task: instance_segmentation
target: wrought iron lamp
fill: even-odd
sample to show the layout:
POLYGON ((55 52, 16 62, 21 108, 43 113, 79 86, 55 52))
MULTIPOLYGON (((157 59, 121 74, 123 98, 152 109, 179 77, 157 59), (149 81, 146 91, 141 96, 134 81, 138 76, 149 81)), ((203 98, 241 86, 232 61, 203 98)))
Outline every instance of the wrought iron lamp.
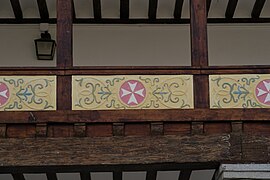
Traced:
POLYGON ((41 36, 41 38, 33 40, 35 41, 35 43, 36 55, 38 60, 53 60, 53 59, 55 52, 56 44, 55 40, 51 39, 51 36, 49 32, 48 31, 48 24, 46 23, 42 23, 44 24, 40 24, 41 36))

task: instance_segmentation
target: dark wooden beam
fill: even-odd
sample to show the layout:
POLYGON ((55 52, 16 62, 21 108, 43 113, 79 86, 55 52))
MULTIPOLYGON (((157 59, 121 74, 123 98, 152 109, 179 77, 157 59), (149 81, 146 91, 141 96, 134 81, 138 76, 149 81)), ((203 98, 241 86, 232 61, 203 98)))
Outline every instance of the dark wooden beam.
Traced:
POLYGON ((57 0, 57 66, 63 68, 67 67, 71 67, 73 64, 73 42, 72 44, 73 30, 72 23, 73 19, 72 0, 57 0))
POLYGON ((226 11, 225 16, 228 20, 229 19, 233 18, 235 11, 237 6, 238 0, 229 0, 226 11))
POLYGON ((50 173, 46 173, 47 179, 50 180, 57 180, 58 179, 56 173, 52 172, 48 172, 50 173))
POLYGON ((148 18, 151 19, 149 20, 156 19, 157 12, 158 0, 149 0, 148 14, 148 18))
MULTIPOLYGON (((163 162, 171 162, 172 164, 183 163, 198 163, 221 162, 225 160, 231 160, 232 155, 230 150, 233 148, 230 144, 232 136, 225 134, 214 135, 178 136, 173 135, 167 136, 141 136, 117 137, 77 138, 27 138, 23 139, 7 138, 1 138, 0 141, 1 146, 0 151, 0 155, 1 167, 40 166, 68 166, 85 165, 90 166, 121 165, 142 165, 158 163, 163 162), (37 149, 42 149, 42 151, 37 151, 37 149)), ((155 172, 149 172, 148 177, 155 177, 155 172)), ((269 146, 269 138, 264 137, 268 146, 269 146)), ((123 170, 124 167, 121 168, 112 170, 114 171, 123 170)), ((260 154, 267 157, 268 153, 260 154)), ((162 163, 159 168, 162 170, 162 163)), ((146 167, 142 166, 141 169, 142 170, 146 167)), ((150 167, 147 171, 152 171, 150 167)), ((171 169, 175 168, 173 165, 171 169)))
POLYGON ((76 14, 75 7, 74 0, 72 0, 72 10, 73 16, 73 20, 74 22, 76 18, 76 14))
POLYGON ((129 0, 120 0, 120 18, 123 19, 129 19, 129 0))
POLYGON ((251 15, 252 18, 259 18, 263 8, 265 4, 266 0, 256 0, 256 1, 253 8, 251 15))
POLYGON ((81 180, 91 180, 91 176, 89 171, 83 171, 85 172, 80 172, 80 176, 81 180))
POLYGON ((49 19, 49 14, 47 6, 46 0, 37 0, 39 11, 40 17, 42 21, 47 22, 49 19))
POLYGON ((182 170, 179 175, 179 176, 178 180, 189 180, 192 172, 192 170, 182 170))
POLYGON ((191 32, 191 62, 192 66, 201 67, 208 66, 208 53, 207 32, 207 19, 206 10, 207 12, 206 5, 206 1, 198 0, 190 0, 190 5, 191 11, 190 9, 191 24, 190 28, 191 32))
POLYGON ((23 19, 23 15, 21 7, 19 0, 10 0, 12 7, 16 20, 20 20, 23 19))
POLYGON ((151 170, 153 171, 147 171, 146 178, 146 180, 156 180, 157 176, 157 171, 155 170, 151 170))
POLYGON ((14 180, 25 180, 24 175, 21 173, 12 173, 12 176, 14 180))
POLYGON ((122 171, 114 171, 113 174, 113 180, 122 180, 122 171))
POLYGON ((94 19, 97 20, 101 19, 102 15, 101 14, 101 4, 100 0, 93 0, 93 5, 94 19))
POLYGON ((212 0, 206 0, 207 14, 208 15, 211 5, 212 0))
POLYGON ((176 19, 180 19, 181 17, 183 5, 184 0, 176 0, 175 2, 174 17, 176 19))

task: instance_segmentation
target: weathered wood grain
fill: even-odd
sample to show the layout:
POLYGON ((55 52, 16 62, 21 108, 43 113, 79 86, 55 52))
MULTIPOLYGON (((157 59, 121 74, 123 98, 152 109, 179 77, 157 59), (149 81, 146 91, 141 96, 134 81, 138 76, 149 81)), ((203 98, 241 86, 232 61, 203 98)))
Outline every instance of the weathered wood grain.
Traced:
MULTIPOLYGON (((34 112, 36 119, 35 123, 56 122, 81 123, 100 123, 104 122, 109 123, 137 122, 189 122, 200 121, 198 122, 208 121, 212 122, 217 121, 270 121, 269 113, 270 115, 270 109, 212 109, 198 108, 200 109, 186 110, 138 110, 100 111, 80 111, 62 110, 47 112, 34 112)), ((0 112, 0 123, 29 123, 29 112, 0 112)))
POLYGON ((225 134, 226 135, 204 136, 154 136, 142 137, 138 136, 134 137, 117 137, 83 138, 49 138, 5 139, 0 139, 1 148, 0 149, 0 167, 9 166, 31 166, 76 165, 95 165, 140 164, 165 163, 218 162, 231 159, 230 147, 230 136, 225 134))

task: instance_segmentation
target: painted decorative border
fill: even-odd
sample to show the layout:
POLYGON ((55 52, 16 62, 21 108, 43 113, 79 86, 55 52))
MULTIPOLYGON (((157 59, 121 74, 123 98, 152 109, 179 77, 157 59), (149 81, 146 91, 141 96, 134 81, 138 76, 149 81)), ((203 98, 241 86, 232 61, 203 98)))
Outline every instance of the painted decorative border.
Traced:
POLYGON ((0 111, 41 111, 56 110, 56 76, 0 76, 0 111))
POLYGON ((106 110, 129 109, 190 109, 194 108, 193 101, 193 75, 160 75, 156 76, 144 75, 133 75, 125 76, 118 75, 116 76, 72 76, 72 110, 106 110))
POLYGON ((239 75, 209 75, 210 97, 210 108, 266 108, 270 108, 270 74, 243 74, 239 75))

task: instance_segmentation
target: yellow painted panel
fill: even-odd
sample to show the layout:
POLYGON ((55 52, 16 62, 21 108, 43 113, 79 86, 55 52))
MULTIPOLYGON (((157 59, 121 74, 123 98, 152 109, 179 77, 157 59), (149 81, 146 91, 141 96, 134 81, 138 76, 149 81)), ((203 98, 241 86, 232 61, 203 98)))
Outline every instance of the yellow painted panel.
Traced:
POLYGON ((29 111, 50 110, 56 110, 56 76, 0 76, 0 111, 29 111))
POLYGON ((155 76, 147 75, 119 75, 115 76, 72 76, 72 110, 104 110, 127 109, 191 109, 194 107, 193 102, 193 79, 192 75, 159 75, 155 76))
POLYGON ((270 108, 270 74, 242 74, 240 75, 210 75, 209 79, 210 93, 210 108, 270 108))

